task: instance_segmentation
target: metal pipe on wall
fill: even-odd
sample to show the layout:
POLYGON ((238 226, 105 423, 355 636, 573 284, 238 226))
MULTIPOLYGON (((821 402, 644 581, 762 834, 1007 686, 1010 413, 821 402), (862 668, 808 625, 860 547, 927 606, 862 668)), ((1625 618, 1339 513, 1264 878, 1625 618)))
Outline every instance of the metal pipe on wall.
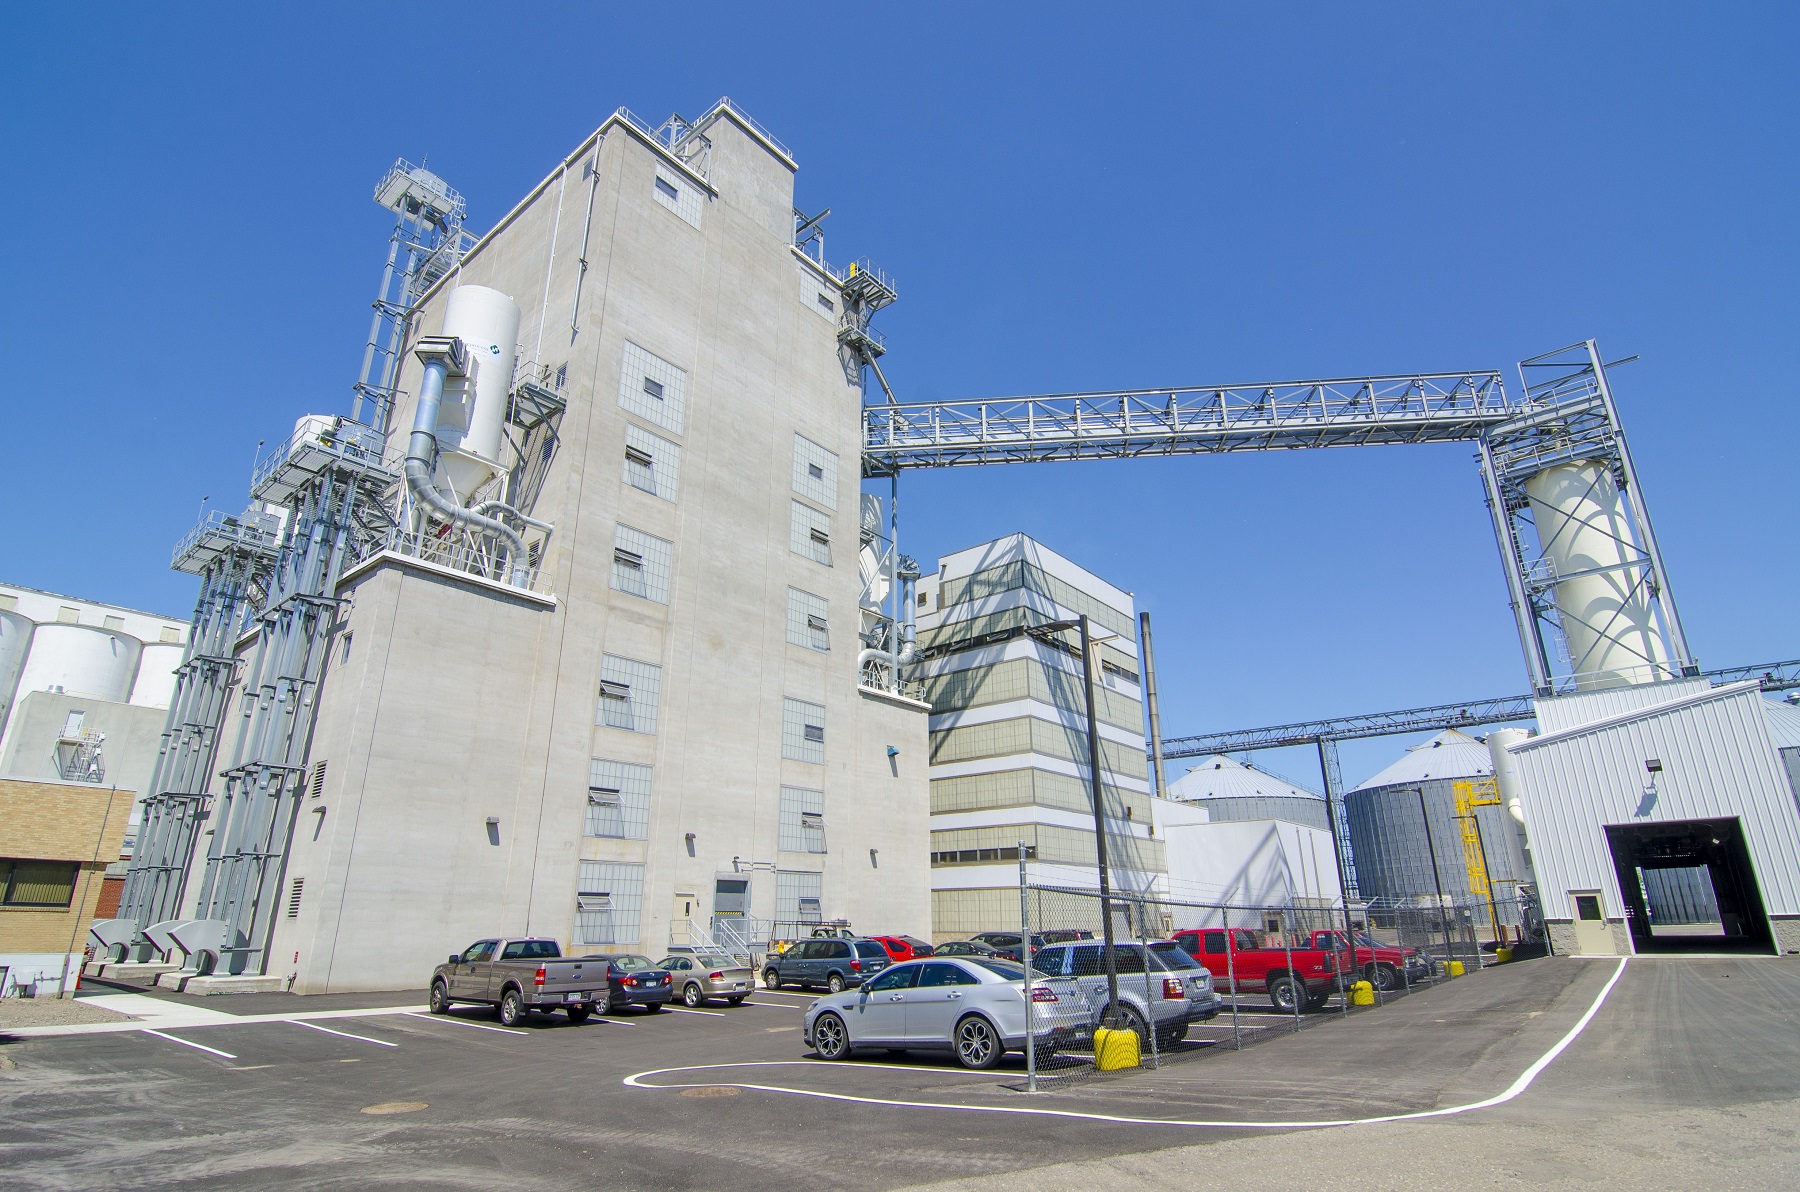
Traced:
POLYGON ((1164 799, 1168 798, 1165 776, 1157 687, 1153 656, 1150 617, 1148 611, 1139 613, 1140 642, 1143 658, 1145 707, 1149 726, 1155 797, 1164 799))

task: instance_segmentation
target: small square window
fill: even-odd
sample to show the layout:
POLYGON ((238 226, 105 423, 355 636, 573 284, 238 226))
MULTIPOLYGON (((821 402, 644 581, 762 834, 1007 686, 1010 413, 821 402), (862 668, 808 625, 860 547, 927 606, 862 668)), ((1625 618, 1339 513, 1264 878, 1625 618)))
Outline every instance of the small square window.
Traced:
POLYGON ((824 478, 824 471, 821 465, 814 463, 809 463, 807 466, 808 475, 815 480, 819 480, 824 478))
POLYGON ((124 627, 124 617, 113 615, 104 616, 103 623, 104 628, 112 630, 122 630, 124 627))
POLYGON ((680 190, 673 184, 658 175, 655 179, 655 188, 670 199, 678 199, 680 190))
POLYGON ((824 726, 808 724, 803 729, 804 739, 811 742, 822 743, 824 739, 824 726))
POLYGON ((646 377, 643 383, 643 391, 651 397, 661 401, 664 397, 664 387, 663 383, 652 378, 646 377))
POLYGON ((823 545, 828 545, 830 541, 829 532, 826 528, 816 526, 811 528, 809 532, 811 540, 816 543, 823 545))
POLYGON ((614 560, 618 564, 636 570, 641 570, 643 566, 643 558, 640 554, 621 548, 615 548, 614 560))
POLYGON ((832 300, 822 293, 817 295, 817 304, 824 310, 830 312, 835 312, 835 305, 832 300))
POLYGON ((625 456, 628 461, 646 468, 653 466, 653 456, 648 452, 637 447, 629 445, 625 448, 625 456))
POLYGON ((622 805, 622 792, 616 789, 604 788, 590 788, 589 795, 589 805, 604 807, 618 807, 622 805))
POLYGON ((631 688, 629 684, 607 680, 602 680, 600 685, 602 697, 610 699, 630 700, 631 688))
POLYGON ((577 897, 578 911, 583 913, 604 912, 609 912, 613 909, 610 892, 580 892, 577 897))
POLYGON ((825 617, 814 615, 807 615, 807 624, 809 628, 815 631, 824 632, 829 628, 825 617))

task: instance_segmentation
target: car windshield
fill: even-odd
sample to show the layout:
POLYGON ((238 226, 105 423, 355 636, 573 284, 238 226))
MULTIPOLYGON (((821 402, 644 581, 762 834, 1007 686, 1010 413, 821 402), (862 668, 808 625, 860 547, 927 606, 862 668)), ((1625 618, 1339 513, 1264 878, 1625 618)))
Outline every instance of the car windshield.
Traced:
POLYGON ((557 943, 552 940, 524 940, 520 941, 509 941, 505 946, 502 953, 502 959, 508 960, 517 959, 537 959, 560 958, 560 953, 557 943))
POLYGON ((888 957, 888 953, 886 949, 880 942, 872 941, 857 941, 854 945, 858 956, 865 958, 878 959, 884 959, 888 957))
POLYGON ((1004 960, 982 957, 969 957, 968 963, 988 970, 1009 981, 1015 980, 1022 981, 1025 975, 1024 970, 1021 966, 1004 960))
POLYGON ((1201 969, 1204 967, 1185 950, 1171 940, 1164 942, 1154 942, 1149 945, 1152 953, 1161 968, 1171 971, 1185 971, 1201 969))
POLYGON ((647 970, 655 967, 649 958, 639 955, 626 954, 612 957, 611 960, 613 965, 622 971, 631 972, 647 970))

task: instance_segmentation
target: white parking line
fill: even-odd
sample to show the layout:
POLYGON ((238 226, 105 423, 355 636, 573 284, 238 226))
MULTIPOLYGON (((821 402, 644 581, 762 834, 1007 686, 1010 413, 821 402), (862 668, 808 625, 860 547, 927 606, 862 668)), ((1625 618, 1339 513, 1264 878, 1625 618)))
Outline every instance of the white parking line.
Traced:
POLYGON ((428 1014, 410 1013, 405 1016, 418 1018, 426 1021, 444 1023, 477 1029, 517 1035, 522 1035, 529 1032, 517 1029, 493 1026, 470 1022, 447 1016, 433 1016, 428 1014))
POLYGON ((776 1008, 788 1010, 804 1010, 803 1006, 780 1003, 774 1003, 754 1001, 745 1001, 744 1005, 756 1006, 764 1008, 776 1008))
POLYGON ((143 1033, 153 1035, 186 1046, 207 1052, 223 1058, 232 1059, 239 1058, 235 1055, 224 1051, 199 1044, 156 1030, 148 1028, 141 1028, 143 1033))
MULTIPOLYGON (((1569 1047, 1591 1022, 1626 970, 1627 958, 1621 957, 1615 970, 1591 1004, 1569 1031, 1522 1073, 1506 1090, 1483 1100, 1435 1109, 1363 1118, 1308 1121, 1246 1121, 1163 1119, 1019 1106, 973 1105, 899 1100, 748 1083, 730 1083, 732 1087, 837 1101, 901 1108, 939 1109, 958 1112, 1009 1114, 1087 1120, 1123 1124, 1220 1129, 1286 1130, 1368 1125, 1457 1115, 1510 1102, 1527 1090, 1536 1078, 1569 1047)), ((643 1083, 644 1078, 673 1073, 706 1071, 743 1067, 816 1067, 832 1061, 790 1060, 691 1066, 644 1071, 625 1078, 622 1083, 630 1087, 673 1090, 700 1086, 688 1084, 655 1085, 643 1083)), ((840 1071, 891 1067, 916 1072, 923 1069, 901 1065, 836 1063, 840 1071)), ((710 1080, 707 1085, 724 1083, 710 1080)))
POLYGON ((669 1012, 697 1014, 720 1017, 726 1016, 724 1012, 712 1011, 707 1011, 669 1005, 664 1008, 669 1012))
POLYGON ((349 1039, 356 1040, 383 1046, 398 1047, 396 1043, 327 1028, 308 1021, 294 1020, 294 1024, 318 1031, 349 1039))

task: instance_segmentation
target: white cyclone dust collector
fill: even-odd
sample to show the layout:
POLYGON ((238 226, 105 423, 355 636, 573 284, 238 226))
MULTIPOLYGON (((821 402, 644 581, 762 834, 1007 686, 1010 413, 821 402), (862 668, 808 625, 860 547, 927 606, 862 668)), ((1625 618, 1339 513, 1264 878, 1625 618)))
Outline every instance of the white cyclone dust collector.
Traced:
POLYGON ((516 360, 516 346, 521 317, 519 306, 504 293, 484 286, 462 285, 448 296, 442 334, 463 341, 467 376, 447 379, 438 415, 436 433, 440 454, 435 480, 440 488, 452 491, 458 504, 466 504, 474 492, 502 470, 499 462, 503 430, 516 360))
POLYGON ((1593 690, 1671 678, 1674 674, 1645 584, 1646 572, 1635 564, 1642 556, 1633 534, 1626 500, 1605 462, 1589 460, 1552 467, 1525 481, 1543 551, 1560 577, 1555 585, 1555 601, 1578 689, 1593 690))

